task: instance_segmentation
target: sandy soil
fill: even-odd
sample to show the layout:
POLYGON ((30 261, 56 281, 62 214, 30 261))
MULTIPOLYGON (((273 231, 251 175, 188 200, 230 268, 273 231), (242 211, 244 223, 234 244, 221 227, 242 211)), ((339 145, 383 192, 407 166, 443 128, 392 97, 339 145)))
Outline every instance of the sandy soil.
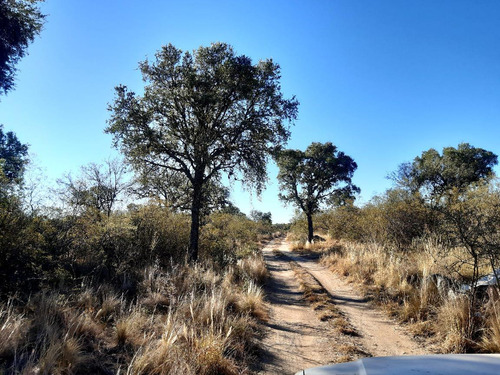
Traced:
POLYGON ((262 360, 263 374, 293 374, 301 369, 326 364, 331 361, 333 344, 333 333, 329 324, 318 320, 315 313, 304 300, 294 273, 290 267, 288 258, 273 253, 273 249, 282 249, 283 245, 279 241, 270 243, 263 251, 270 274, 270 278, 266 286, 267 299, 270 303, 270 318, 268 323, 266 336, 263 342, 266 354, 262 360))
POLYGON ((335 351, 335 345, 339 345, 339 337, 328 323, 320 321, 310 306, 304 301, 294 274, 289 265, 289 261, 293 260, 310 273, 331 295, 335 304, 344 312, 347 318, 360 335, 359 341, 364 350, 374 356, 424 354, 428 352, 409 337, 399 325, 385 317, 382 313, 374 309, 348 284, 325 267, 310 259, 296 255, 289 250, 289 244, 284 241, 276 240, 262 250, 271 275, 266 291, 270 305, 270 316, 264 346, 267 352, 262 362, 263 370, 260 374, 293 374, 302 369, 332 363, 335 351), (280 253, 272 252, 278 249, 280 253))

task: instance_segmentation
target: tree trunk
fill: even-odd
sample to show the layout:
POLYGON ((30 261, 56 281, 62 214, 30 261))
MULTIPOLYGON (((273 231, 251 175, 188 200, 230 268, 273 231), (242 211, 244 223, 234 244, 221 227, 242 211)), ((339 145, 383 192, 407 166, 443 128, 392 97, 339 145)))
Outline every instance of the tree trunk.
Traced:
POLYGON ((313 238, 313 227, 312 214, 306 213, 308 225, 308 242, 312 244, 313 238))
POLYGON ((193 187, 193 199, 191 209, 191 223, 190 238, 188 254, 190 264, 191 263, 195 263, 198 259, 199 236, 200 222, 200 217, 202 201, 202 184, 195 183, 193 187))

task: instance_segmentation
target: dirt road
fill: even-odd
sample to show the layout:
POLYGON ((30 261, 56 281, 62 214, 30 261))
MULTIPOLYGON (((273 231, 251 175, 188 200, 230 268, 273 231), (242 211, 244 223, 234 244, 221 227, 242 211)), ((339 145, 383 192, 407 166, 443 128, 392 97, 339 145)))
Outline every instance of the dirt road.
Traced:
POLYGON ((295 275, 289 266, 292 260, 309 272, 328 292, 332 297, 334 302, 359 334, 356 342, 368 355, 377 356, 423 354, 427 352, 407 335, 401 327, 375 310, 346 283, 326 268, 315 261, 297 255, 289 251, 289 244, 284 241, 277 240, 270 243, 263 251, 264 257, 270 272, 270 278, 266 290, 270 304, 270 319, 264 344, 267 353, 263 361, 263 370, 260 374, 293 374, 301 369, 335 362, 336 348, 348 339, 339 336, 329 323, 320 321, 310 305, 305 302, 295 275))

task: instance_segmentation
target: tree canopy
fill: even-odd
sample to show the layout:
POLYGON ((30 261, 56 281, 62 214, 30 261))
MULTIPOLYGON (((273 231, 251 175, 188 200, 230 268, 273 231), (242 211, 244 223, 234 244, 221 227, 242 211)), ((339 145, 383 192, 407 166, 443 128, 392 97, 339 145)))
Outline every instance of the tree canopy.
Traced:
POLYGON ((16 70, 15 66, 21 58, 25 56, 27 47, 41 31, 45 16, 43 16, 37 6, 38 0, 2 0, 0 3, 0 92, 6 93, 14 87, 14 81, 16 70))
POLYGON ((271 212, 262 212, 257 210, 253 210, 250 212, 250 216, 253 221, 271 225, 272 223, 272 216, 271 212))
POLYGON ((421 156, 416 157, 412 163, 403 163, 399 168, 391 177, 398 185, 407 189, 413 192, 419 192, 432 198, 436 198, 441 196, 446 192, 454 188, 460 191, 463 191, 472 184, 484 179, 488 179, 493 176, 493 168, 498 162, 497 155, 490 151, 474 147, 467 143, 460 143, 457 148, 451 147, 444 147, 441 155, 436 149, 430 149, 422 153, 421 156))
MULTIPOLYGON (((187 178, 183 173, 162 168, 150 165, 144 165, 142 168, 136 169, 136 177, 133 192, 141 198, 146 198, 153 199, 162 206, 168 207, 177 212, 186 212, 190 210, 192 193, 192 186, 187 178)), ((210 181, 204 186, 203 195, 202 210, 201 214, 206 217, 211 211, 223 209, 230 204, 229 200, 230 192, 228 188, 215 179, 210 181)))
POLYGON ((352 182, 352 177, 357 165, 352 158, 337 150, 337 147, 330 142, 325 143, 313 143, 304 151, 288 149, 278 153, 277 162, 279 169, 278 178, 282 192, 279 196, 285 203, 293 203, 306 214, 308 221, 308 241, 312 241, 313 235, 312 215, 320 209, 320 205, 325 202, 336 204, 341 204, 349 199, 353 199, 354 193, 361 191, 352 182))
POLYGON ((191 53, 182 51, 170 44, 164 47, 156 54, 154 62, 144 61, 139 64, 146 85, 142 96, 136 94, 124 86, 117 86, 115 99, 109 108, 111 115, 106 131, 114 135, 115 145, 120 148, 131 164, 137 168, 150 166, 182 174, 191 186, 190 192, 191 230, 189 254, 191 260, 197 260, 200 219, 200 213, 203 207, 205 186, 212 180, 220 180, 222 172, 232 177, 237 176, 260 192, 266 179, 266 164, 269 156, 282 146, 289 138, 288 123, 296 118, 298 103, 295 98, 285 99, 280 88, 280 67, 271 60, 264 60, 254 65, 249 57, 236 54, 231 46, 223 43, 215 43, 207 47, 201 47, 191 53))

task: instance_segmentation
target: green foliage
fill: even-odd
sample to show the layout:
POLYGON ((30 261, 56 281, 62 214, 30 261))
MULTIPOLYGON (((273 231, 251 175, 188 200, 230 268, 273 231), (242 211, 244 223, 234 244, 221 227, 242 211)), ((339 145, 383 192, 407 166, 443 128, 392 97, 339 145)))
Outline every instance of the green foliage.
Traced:
MULTIPOLYGON (((395 181, 403 186, 417 198, 422 197, 427 207, 439 221, 439 225, 435 225, 432 230, 438 234, 444 248, 448 253, 453 249, 465 250, 453 266, 454 271, 458 272, 464 264, 468 264, 472 269, 471 281, 473 291, 480 274, 480 269, 488 260, 494 273, 500 254, 498 250, 497 233, 498 224, 497 219, 499 206, 495 204, 498 192, 489 186, 494 175, 493 168, 498 162, 496 155, 490 151, 474 147, 466 143, 461 143, 457 148, 449 147, 444 148, 442 154, 433 149, 423 152, 421 156, 415 158, 412 164, 403 164, 394 176, 395 181)), ((475 304, 475 293, 472 292, 471 304, 475 304)))
POLYGON ((154 62, 145 61, 139 64, 146 85, 143 96, 139 96, 122 86, 116 87, 116 98, 109 108, 111 115, 106 131, 114 135, 115 143, 138 170, 149 167, 181 174, 190 186, 191 229, 189 254, 192 261, 197 259, 200 216, 203 209, 205 188, 210 181, 219 181, 222 173, 234 174, 240 171, 247 184, 261 190, 266 176, 266 163, 270 154, 287 141, 289 134, 285 122, 296 118, 298 102, 294 99, 285 99, 280 91, 280 67, 269 59, 254 65, 248 57, 236 55, 231 46, 223 43, 215 43, 208 47, 201 47, 192 53, 182 51, 171 45, 164 46, 157 54, 154 62))
POLYGON ((361 208, 353 205, 348 205, 334 208, 316 217, 319 222, 333 238, 364 242, 374 242, 401 250, 409 248, 413 240, 425 234, 428 229, 432 227, 434 220, 432 213, 419 199, 415 199, 412 195, 402 190, 389 190, 383 195, 375 197, 361 208))
MULTIPOLYGON (((0 294, 8 294, 16 290, 21 294, 33 292, 41 287, 54 286, 69 288, 88 278, 96 282, 110 282, 118 285, 127 284, 126 288, 132 288, 144 268, 152 266, 167 269, 186 260, 186 247, 189 240, 189 216, 154 204, 131 206, 129 212, 113 213, 109 216, 100 216, 89 210, 77 215, 62 215, 50 218, 43 216, 27 215, 22 211, 19 199, 12 195, 0 212, 0 276, 4 281, 0 288, 0 294)), ((200 256, 204 263, 214 264, 219 268, 224 268, 235 263, 238 258, 255 253, 258 248, 258 242, 263 235, 268 235, 270 230, 267 225, 250 220, 245 215, 220 212, 207 216, 201 235, 200 256)))
POLYGON ((290 223, 289 234, 291 234, 290 238, 294 241, 305 242, 307 241, 308 235, 307 221, 304 214, 295 214, 290 223))
POLYGON ((36 278, 40 276, 43 264, 41 257, 42 252, 40 247, 43 240, 38 232, 36 222, 30 219, 23 211, 23 207, 20 195, 22 179, 25 166, 28 162, 27 155, 28 147, 20 142, 13 132, 4 133, 0 124, 0 278, 2 282, 0 292, 22 285, 26 287, 37 283, 36 278))
POLYGON ((169 208, 159 207, 156 205, 146 205, 137 209, 132 212, 132 223, 136 228, 136 235, 137 247, 140 252, 140 258, 143 265, 158 264, 166 267, 171 261, 178 262, 185 260, 185 249, 189 239, 189 216, 172 212, 169 208))
POLYGON ((8 132, 4 133, 3 129, 3 125, 0 125, 0 172, 2 172, 2 178, 5 178, 9 182, 13 182, 20 179, 23 175, 24 169, 28 161, 27 157, 28 153, 28 146, 21 143, 13 132, 8 132))
POLYGON ((333 202, 344 201, 352 197, 354 193, 359 192, 359 188, 352 184, 352 176, 357 167, 352 158, 339 151, 332 143, 313 143, 303 152, 299 150, 285 150, 279 153, 277 160, 280 171, 278 177, 282 191, 280 197, 283 201, 295 204, 306 214, 312 214, 318 211, 322 202, 333 202))
POLYGON ((293 203, 307 215, 309 229, 308 240, 311 241, 313 236, 312 215, 319 211, 321 203, 343 204, 345 201, 353 199, 353 194, 359 192, 359 188, 352 184, 352 176, 357 166, 352 158, 337 150, 336 146, 329 142, 324 144, 313 143, 303 152, 299 150, 285 150, 280 152, 277 157, 277 163, 280 170, 278 176, 282 192, 279 196, 284 202, 293 203))
POLYGON ((271 225, 272 223, 272 216, 271 212, 264 212, 266 213, 256 210, 252 210, 250 213, 250 217, 256 222, 262 222, 260 223, 271 225))
MULTIPOLYGON (((433 213, 423 204, 422 200, 403 190, 397 189, 392 190, 388 190, 382 197, 376 198, 373 206, 368 209, 373 217, 372 226, 378 227, 379 234, 377 239, 379 243, 395 245, 400 250, 407 249, 411 244, 413 240, 424 235, 425 231, 433 226, 433 213)), ((369 222, 365 223, 369 228, 369 222)))
POLYGON ((0 213, 0 277, 2 280, 2 284, 1 288, 6 289, 12 288, 22 283, 26 286, 28 280, 39 273, 37 258, 37 248, 30 243, 29 222, 25 215, 23 214, 19 200, 13 196, 9 196, 3 198, 0 213))
POLYGON ((487 197, 485 190, 492 194, 496 190, 488 187, 493 174, 492 167, 497 163, 497 156, 491 152, 465 144, 459 145, 456 149, 452 147, 444 148, 442 155, 432 149, 424 152, 411 163, 402 164, 391 177, 397 183, 398 188, 388 190, 382 195, 374 198, 367 204, 360 208, 352 206, 340 207, 329 211, 322 220, 330 233, 334 237, 366 242, 371 241, 401 250, 410 248, 414 240, 431 233, 439 236, 451 246, 468 246, 455 240, 471 231, 475 231, 480 235, 479 226, 484 231, 492 226, 478 219, 479 225, 474 225, 465 218, 470 215, 470 204, 474 204, 476 209, 484 213, 486 201, 490 200, 495 201, 494 196, 487 197), (484 199, 484 204, 479 204, 477 198, 471 199, 482 191, 481 199, 484 199), (450 223, 455 223, 453 231, 450 223), (469 208, 465 211, 464 204, 469 208), (456 217, 463 215, 462 219, 456 217))
POLYGON ((184 252, 188 238, 189 221, 186 215, 177 214, 166 208, 162 208, 155 205, 135 206, 129 213, 117 213, 102 217, 89 212, 76 216, 64 216, 50 220, 54 229, 52 233, 46 233, 47 250, 58 264, 72 273, 72 278, 91 277, 96 280, 105 280, 117 282, 125 277, 132 279, 137 278, 137 274, 142 268, 153 265, 164 267, 183 261, 184 257, 184 252))
POLYGON ((13 88, 16 70, 15 66, 25 54, 28 46, 40 32, 42 28, 45 16, 41 14, 37 6, 38 1, 34 0, 2 0, 0 3, 0 92, 6 93, 13 88))
POLYGON ((450 147, 444 148, 442 155, 432 149, 424 152, 411 163, 402 164, 398 170, 392 177, 401 188, 388 190, 383 196, 373 198, 368 204, 360 208, 339 208, 330 211, 322 220, 333 237, 381 244, 388 250, 410 250, 418 248, 418 241, 414 246, 414 241, 430 237, 437 241, 439 250, 436 255, 446 263, 447 272, 470 283, 472 289, 470 301, 473 306, 476 300, 475 286, 479 278, 486 273, 496 272, 500 264, 500 189, 493 182, 494 174, 492 168, 497 162, 497 156, 491 152, 465 144, 460 144, 457 149, 450 147))
POLYGON ((432 198, 440 198, 448 191, 455 189, 462 191, 467 189, 473 183, 493 177, 493 166, 497 164, 497 155, 489 151, 479 148, 474 147, 467 143, 461 143, 457 148, 451 147, 444 147, 441 155, 434 148, 423 152, 421 156, 414 159, 413 163, 406 163, 401 165, 396 173, 392 174, 392 179, 401 186, 408 189, 414 193, 420 192, 423 196, 428 195, 432 198))
POLYGON ((345 239, 353 241, 362 241, 366 236, 366 228, 364 224, 362 209, 352 204, 347 205, 334 208, 316 217, 317 225, 324 228, 324 229, 332 238, 339 239, 345 239))
POLYGON ((453 271, 460 273, 461 265, 468 264, 473 267, 473 273, 472 280, 474 284, 480 276, 480 267, 489 266, 492 272, 496 272, 500 264, 500 191, 497 185, 480 182, 471 185, 467 190, 455 189, 448 194, 447 206, 439 208, 441 224, 438 229, 440 235, 446 242, 446 249, 459 247, 466 250, 453 266, 453 271))
MULTIPOLYGON (((193 195, 193 188, 186 176, 179 172, 166 169, 149 166, 142 166, 141 169, 136 171, 136 178, 134 191, 139 197, 153 200, 163 206, 168 207, 178 212, 188 212, 191 207, 191 199, 193 195)), ((230 203, 229 199, 230 193, 229 189, 219 181, 213 179, 205 183, 202 193, 201 216, 204 217, 208 215, 212 212, 227 207, 230 203)))
POLYGON ((250 255, 255 255, 259 248, 259 242, 270 237, 275 229, 268 221, 259 221, 251 220, 244 215, 240 214, 233 214, 222 211, 212 213, 208 218, 207 223, 202 229, 201 242, 201 258, 206 262, 214 262, 220 266, 224 267, 235 262, 238 259, 246 257, 250 255))

